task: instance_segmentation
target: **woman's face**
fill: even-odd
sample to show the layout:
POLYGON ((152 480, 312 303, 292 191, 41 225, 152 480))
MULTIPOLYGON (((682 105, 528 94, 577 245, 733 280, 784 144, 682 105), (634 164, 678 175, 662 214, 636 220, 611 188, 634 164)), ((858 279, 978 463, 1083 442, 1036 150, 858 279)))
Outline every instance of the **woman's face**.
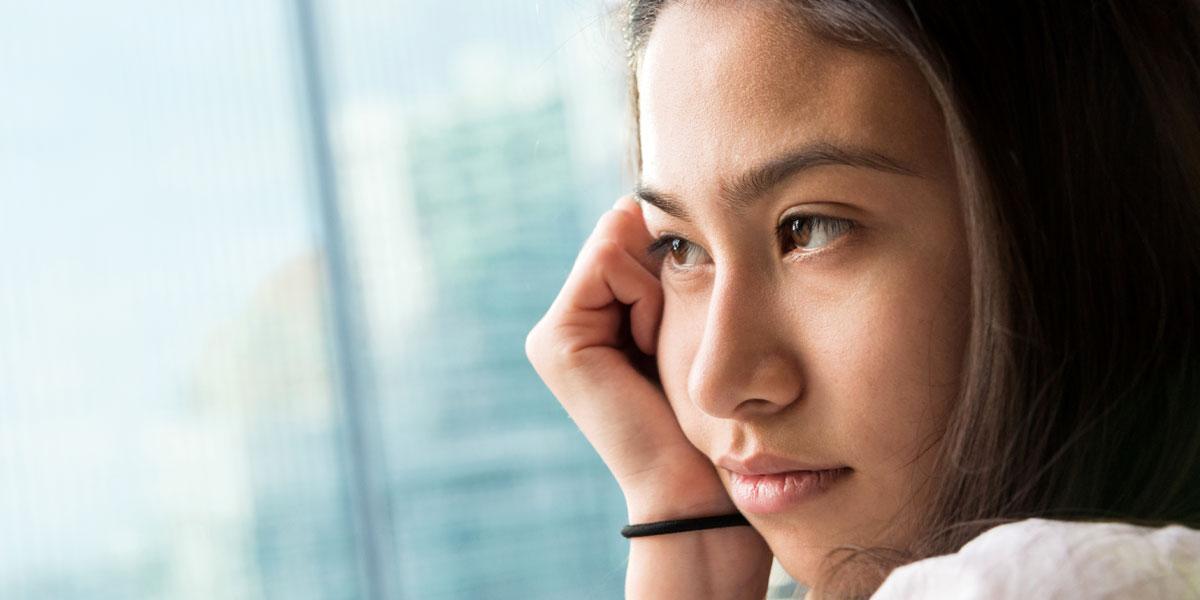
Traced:
POLYGON ((767 454, 783 459, 732 467, 753 471, 845 469, 815 477, 740 478, 724 467, 717 470, 728 491, 792 576, 811 584, 827 551, 844 544, 901 546, 913 537, 934 468, 932 452, 956 392, 969 324, 968 261, 952 163, 939 110, 918 71, 897 59, 833 46, 802 31, 769 3, 676 3, 660 14, 638 70, 642 174, 639 189, 650 234, 681 238, 664 248, 662 274, 665 303, 657 354, 662 383, 686 436, 715 463, 767 454))

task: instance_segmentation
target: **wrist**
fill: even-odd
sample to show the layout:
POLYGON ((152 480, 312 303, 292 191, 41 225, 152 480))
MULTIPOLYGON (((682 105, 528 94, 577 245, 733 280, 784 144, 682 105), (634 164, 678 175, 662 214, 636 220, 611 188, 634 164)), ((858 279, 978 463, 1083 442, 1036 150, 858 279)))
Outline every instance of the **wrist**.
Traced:
POLYGON ((713 529, 744 526, 751 526, 748 521, 740 512, 722 515, 713 515, 696 518, 677 519, 626 525, 621 531, 622 536, 628 538, 644 537, 713 529))
POLYGON ((625 493, 629 523, 633 524, 704 517, 737 513, 738 510, 723 488, 718 485, 716 490, 708 489, 682 493, 665 488, 645 490, 635 493, 625 493))
POLYGON ((667 598, 719 598, 760 600, 766 596, 772 560, 770 549, 759 533, 751 527, 740 526, 715 529, 707 529, 668 535, 656 535, 629 538, 629 553, 626 586, 626 598, 650 599, 667 598))

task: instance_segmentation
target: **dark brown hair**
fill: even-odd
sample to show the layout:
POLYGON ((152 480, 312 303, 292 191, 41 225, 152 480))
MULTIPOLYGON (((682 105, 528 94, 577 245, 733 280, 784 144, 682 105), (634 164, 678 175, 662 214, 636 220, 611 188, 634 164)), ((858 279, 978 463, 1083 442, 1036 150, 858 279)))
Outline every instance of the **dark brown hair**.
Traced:
MULTIPOLYGON (((970 253, 972 325, 959 398, 937 446, 940 469, 920 537, 908 548, 856 550, 848 559, 877 567, 874 585, 896 564, 953 551, 991 525, 1028 517, 1200 526, 1200 270, 1200 4, 1193 0, 930 2, 890 0, 774 0, 807 31, 840 45, 901 56, 919 67, 940 105, 956 166, 970 253)), ((659 13, 670 0, 630 0, 626 11, 634 122, 637 118, 636 67, 659 13)))

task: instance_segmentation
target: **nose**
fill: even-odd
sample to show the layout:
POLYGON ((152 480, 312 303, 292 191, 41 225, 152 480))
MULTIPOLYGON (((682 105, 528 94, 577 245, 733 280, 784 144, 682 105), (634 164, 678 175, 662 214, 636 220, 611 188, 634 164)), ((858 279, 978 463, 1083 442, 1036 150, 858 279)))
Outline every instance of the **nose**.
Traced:
POLYGON ((788 338, 789 333, 782 307, 765 286, 746 278, 740 280, 727 271, 715 278, 709 299, 702 339, 697 349, 688 377, 688 391, 693 403, 702 411, 714 417, 745 419, 769 415, 783 410, 800 396, 804 385, 797 359, 788 338))

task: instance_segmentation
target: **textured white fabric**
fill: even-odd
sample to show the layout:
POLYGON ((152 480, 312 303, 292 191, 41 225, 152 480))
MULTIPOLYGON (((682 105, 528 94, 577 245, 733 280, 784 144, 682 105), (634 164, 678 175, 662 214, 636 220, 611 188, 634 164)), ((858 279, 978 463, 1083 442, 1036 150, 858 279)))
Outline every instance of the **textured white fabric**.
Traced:
POLYGON ((957 553, 914 562, 893 571, 871 600, 1085 599, 1089 600, 1142 599, 1200 599, 1200 531, 1176 525, 1157 529, 1118 523, 1077 523, 1039 519, 1031 519, 991 528, 962 547, 957 553))

